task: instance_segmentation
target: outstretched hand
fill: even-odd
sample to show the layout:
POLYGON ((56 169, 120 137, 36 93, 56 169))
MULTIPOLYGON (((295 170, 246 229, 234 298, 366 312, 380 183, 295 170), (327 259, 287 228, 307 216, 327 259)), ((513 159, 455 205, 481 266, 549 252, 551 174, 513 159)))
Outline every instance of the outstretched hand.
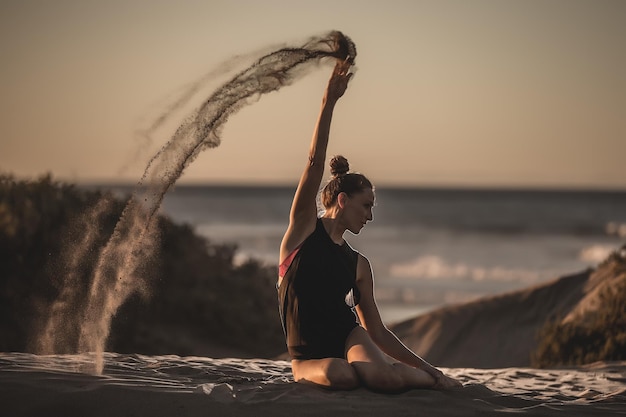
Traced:
POLYGON ((349 81, 353 75, 350 71, 353 62, 347 58, 346 60, 337 62, 334 69, 328 84, 327 91, 327 98, 337 100, 345 93, 349 81))

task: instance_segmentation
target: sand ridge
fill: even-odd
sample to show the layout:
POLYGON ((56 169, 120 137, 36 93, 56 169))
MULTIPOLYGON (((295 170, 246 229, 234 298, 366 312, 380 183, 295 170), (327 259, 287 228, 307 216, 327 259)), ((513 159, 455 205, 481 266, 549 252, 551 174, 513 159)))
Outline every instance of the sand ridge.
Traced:
POLYGON ((25 416, 48 415, 58 412, 70 417, 82 415, 99 416, 148 415, 157 416, 231 415, 235 416, 340 415, 414 415, 418 414, 445 416, 496 415, 513 412, 524 415, 562 415, 575 416, 626 415, 626 362, 595 364, 591 366, 565 369, 502 368, 498 369, 452 368, 443 370, 463 382, 464 388, 452 391, 416 390, 394 395, 374 393, 365 389, 343 392, 334 392, 294 383, 291 375, 289 362, 260 359, 213 359, 209 358, 106 353, 103 375, 89 374, 94 358, 90 355, 36 355, 25 353, 0 353, 0 416, 25 416))

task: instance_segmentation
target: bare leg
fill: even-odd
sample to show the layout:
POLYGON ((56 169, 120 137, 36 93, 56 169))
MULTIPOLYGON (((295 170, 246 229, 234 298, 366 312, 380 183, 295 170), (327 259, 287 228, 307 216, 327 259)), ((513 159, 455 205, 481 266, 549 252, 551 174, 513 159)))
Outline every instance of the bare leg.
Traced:
POLYGON ((346 360, 338 358, 325 358, 323 359, 299 360, 292 360, 292 371, 295 381, 299 383, 307 383, 329 389, 342 390, 349 390, 357 388, 361 383, 354 369, 346 360))
POLYGON ((425 371, 397 362, 385 354, 373 341, 365 329, 357 326, 348 337, 347 346, 347 360, 352 365, 363 384, 374 391, 391 392, 399 392, 414 388, 432 388, 435 384, 434 378, 425 371))

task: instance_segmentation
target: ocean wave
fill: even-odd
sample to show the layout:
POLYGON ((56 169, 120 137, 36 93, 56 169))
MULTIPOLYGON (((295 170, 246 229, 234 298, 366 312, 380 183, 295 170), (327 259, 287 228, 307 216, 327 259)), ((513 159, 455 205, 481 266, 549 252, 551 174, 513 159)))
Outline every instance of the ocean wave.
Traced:
POLYGON ((616 248, 614 245, 599 244, 595 244, 581 250, 579 254, 579 259, 582 261, 594 264, 597 264, 605 260, 616 248))
MULTIPOLYGON (((267 240, 280 243, 280 241, 287 228, 287 224, 273 223, 203 223, 196 226, 197 232, 213 241, 226 242, 252 240, 267 240)), ((276 245, 274 250, 278 250, 278 245, 276 245)))
POLYGON ((499 266, 492 267, 474 266, 468 265, 464 263, 449 263, 440 257, 433 255, 426 255, 405 263, 392 265, 390 268, 391 277, 398 278, 425 279, 429 280, 442 279, 451 279, 471 281, 476 282, 489 281, 512 282, 535 283, 539 281, 545 275, 545 271, 542 272, 522 269, 507 268, 499 266))
POLYGON ((608 222, 605 228, 606 234, 611 236, 626 237, 626 223, 612 222, 608 222))

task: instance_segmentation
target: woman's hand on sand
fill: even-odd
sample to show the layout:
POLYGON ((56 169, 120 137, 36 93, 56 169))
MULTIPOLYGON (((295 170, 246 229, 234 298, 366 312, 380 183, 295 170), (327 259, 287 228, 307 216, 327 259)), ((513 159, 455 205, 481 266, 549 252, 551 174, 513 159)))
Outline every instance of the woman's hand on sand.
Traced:
POLYGON ((349 71, 353 63, 348 59, 337 62, 334 69, 328 84, 327 91, 327 99, 336 100, 340 98, 345 93, 349 81, 354 74, 349 71))

